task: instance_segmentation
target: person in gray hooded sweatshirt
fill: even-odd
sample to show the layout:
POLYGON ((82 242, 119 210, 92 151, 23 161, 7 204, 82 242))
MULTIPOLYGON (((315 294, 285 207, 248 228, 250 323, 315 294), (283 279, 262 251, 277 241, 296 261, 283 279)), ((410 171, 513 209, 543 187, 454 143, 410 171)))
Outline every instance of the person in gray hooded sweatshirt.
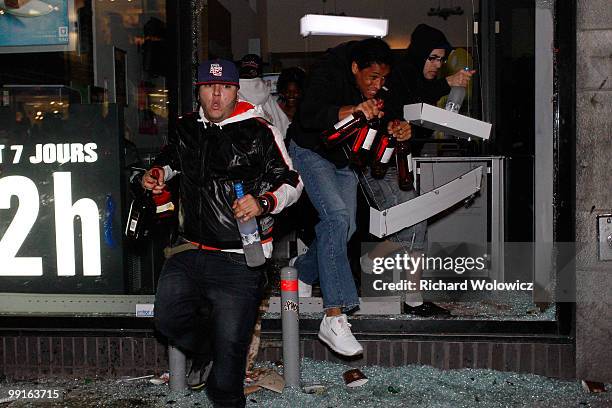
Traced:
POLYGON ((284 139, 290 120, 280 107, 276 99, 271 95, 270 88, 262 78, 262 62, 260 57, 255 54, 246 54, 239 63, 240 85, 238 94, 239 98, 252 104, 261 106, 268 121, 277 128, 279 129, 284 139))

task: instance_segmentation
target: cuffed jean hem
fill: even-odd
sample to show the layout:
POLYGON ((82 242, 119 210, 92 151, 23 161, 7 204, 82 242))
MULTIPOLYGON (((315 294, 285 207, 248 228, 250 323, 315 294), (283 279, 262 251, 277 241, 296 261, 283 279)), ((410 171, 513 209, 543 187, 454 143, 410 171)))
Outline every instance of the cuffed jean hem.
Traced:
POLYGON ((208 386, 206 392, 208 397, 211 401, 214 408, 242 408, 246 406, 246 397, 242 396, 233 398, 228 398, 225 396, 219 396, 218 393, 213 392, 208 386))
POLYGON ((330 309, 339 308, 344 313, 349 313, 359 308, 361 304, 357 303, 359 304, 354 304, 346 306, 324 306, 322 310, 326 311, 330 309))

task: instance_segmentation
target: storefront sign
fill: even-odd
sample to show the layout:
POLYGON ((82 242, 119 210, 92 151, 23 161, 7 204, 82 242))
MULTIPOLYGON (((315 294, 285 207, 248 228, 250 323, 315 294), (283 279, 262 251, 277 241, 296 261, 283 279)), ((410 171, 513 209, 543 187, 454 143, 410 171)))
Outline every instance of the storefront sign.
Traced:
POLYGON ((0 286, 3 292, 48 293, 120 293, 123 289, 123 255, 121 241, 121 222, 122 216, 120 143, 115 108, 103 118, 101 105, 76 105, 70 109, 70 118, 47 117, 28 127, 18 126, 9 120, 0 135, 0 286))

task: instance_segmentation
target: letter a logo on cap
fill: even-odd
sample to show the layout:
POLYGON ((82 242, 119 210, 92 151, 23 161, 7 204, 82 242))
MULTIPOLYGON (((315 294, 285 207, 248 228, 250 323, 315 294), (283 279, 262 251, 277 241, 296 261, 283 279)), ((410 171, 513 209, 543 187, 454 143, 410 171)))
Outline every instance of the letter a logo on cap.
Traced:
POLYGON ((220 64, 214 63, 210 65, 210 73, 215 76, 222 76, 222 67, 220 64))

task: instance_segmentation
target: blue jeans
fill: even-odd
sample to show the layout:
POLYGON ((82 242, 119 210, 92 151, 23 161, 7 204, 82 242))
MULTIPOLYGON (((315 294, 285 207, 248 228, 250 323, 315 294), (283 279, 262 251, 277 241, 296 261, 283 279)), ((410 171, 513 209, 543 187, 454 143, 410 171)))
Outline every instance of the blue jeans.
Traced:
POLYGON ((164 264, 158 284, 155 305, 155 321, 158 331, 168 338, 169 342, 191 355, 197 354, 200 358, 213 360, 213 365, 206 390, 215 407, 244 407, 246 402, 243 391, 243 383, 245 374, 246 358, 265 282, 264 268, 247 268, 244 255, 217 251, 189 250, 174 255, 164 264))
POLYGON ((323 305, 325 309, 340 308, 344 311, 352 310, 360 304, 348 259, 347 244, 356 229, 357 179, 352 170, 347 167, 338 169, 335 165, 311 150, 302 148, 291 142, 289 150, 295 168, 301 176, 308 196, 318 213, 320 221, 315 227, 316 236, 307 253, 297 258, 295 266, 298 270, 300 280, 309 284, 319 281, 323 297, 323 305))
MULTIPOLYGON (((383 179, 374 179, 370 174, 369 168, 364 172, 369 188, 366 188, 379 208, 379 210, 385 210, 408 201, 417 196, 416 190, 404 191, 399 188, 397 177, 397 171, 395 166, 390 166, 383 179)), ((401 244, 410 251, 426 251, 427 247, 427 239, 426 235, 427 229, 427 221, 423 221, 412 226, 403 229, 387 237, 387 240, 396 242, 401 244)))

